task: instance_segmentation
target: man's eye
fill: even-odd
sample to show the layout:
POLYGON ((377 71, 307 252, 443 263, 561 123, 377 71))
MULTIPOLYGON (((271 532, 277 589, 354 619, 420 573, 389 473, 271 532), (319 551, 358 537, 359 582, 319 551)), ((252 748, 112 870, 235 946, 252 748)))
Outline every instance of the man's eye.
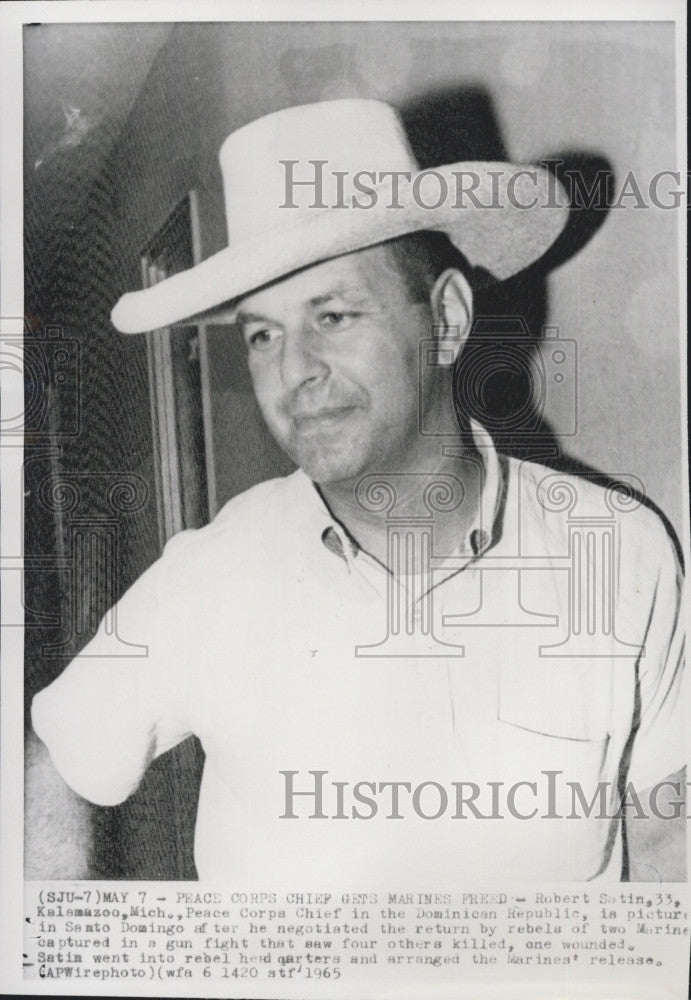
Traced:
POLYGON ((347 329, 353 322, 358 314, 351 312, 346 312, 330 311, 319 315, 319 325, 327 329, 347 329))
POLYGON ((281 332, 278 328, 262 327, 257 328, 251 328, 245 331, 245 336, 248 347, 254 350, 267 350, 280 337, 281 332))

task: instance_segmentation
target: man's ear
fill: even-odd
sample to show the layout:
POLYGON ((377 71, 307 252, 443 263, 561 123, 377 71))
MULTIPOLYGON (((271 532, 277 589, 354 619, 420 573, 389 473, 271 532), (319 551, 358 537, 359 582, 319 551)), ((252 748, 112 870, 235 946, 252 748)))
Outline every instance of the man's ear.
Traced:
POLYGON ((440 348, 444 348, 439 357, 440 363, 453 364, 468 336, 471 328, 473 313, 473 295, 468 281, 460 271, 455 269, 447 269, 437 278, 430 295, 430 299, 435 329, 435 336, 439 341, 440 348))

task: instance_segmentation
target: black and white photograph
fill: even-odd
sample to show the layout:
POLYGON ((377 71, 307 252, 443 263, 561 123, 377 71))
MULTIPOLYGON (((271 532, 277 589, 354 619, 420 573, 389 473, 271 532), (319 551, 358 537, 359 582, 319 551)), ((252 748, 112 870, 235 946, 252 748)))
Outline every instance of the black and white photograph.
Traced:
POLYGON ((2 236, 3 712, 3 927, 22 948, 2 977, 18 991, 111 995, 260 997, 519 996, 687 996, 688 959, 684 568, 689 546, 685 270, 685 11, 679 3, 585 5, 556 13, 524 2, 483 11, 347 5, 181 5, 7 4, 16 72, 4 71, 2 236), (22 92, 9 125, 10 81, 22 92))

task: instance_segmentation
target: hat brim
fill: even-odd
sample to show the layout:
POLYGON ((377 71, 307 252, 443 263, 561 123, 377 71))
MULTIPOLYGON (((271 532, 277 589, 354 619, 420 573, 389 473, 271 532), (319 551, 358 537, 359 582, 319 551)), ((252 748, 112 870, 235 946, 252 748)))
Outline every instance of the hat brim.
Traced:
MULTIPOLYGON (((441 175, 450 195, 437 207, 425 207, 427 200, 409 197, 404 207, 391 207, 401 201, 394 198, 390 180, 375 187, 376 197, 368 208, 287 209, 286 224, 269 232, 263 231, 239 245, 232 244, 193 267, 167 278, 150 288, 123 294, 111 313, 112 324, 123 334, 140 333, 188 320, 309 265, 361 249, 423 229, 444 231, 472 265, 489 271, 497 280, 504 280, 538 260, 561 233, 569 213, 565 195, 555 178, 539 167, 526 168, 507 163, 466 162, 420 171, 419 175, 441 175), (458 188, 458 173, 472 177, 475 185, 463 194, 458 188)), ((438 193, 442 182, 438 178, 426 178, 438 193)))

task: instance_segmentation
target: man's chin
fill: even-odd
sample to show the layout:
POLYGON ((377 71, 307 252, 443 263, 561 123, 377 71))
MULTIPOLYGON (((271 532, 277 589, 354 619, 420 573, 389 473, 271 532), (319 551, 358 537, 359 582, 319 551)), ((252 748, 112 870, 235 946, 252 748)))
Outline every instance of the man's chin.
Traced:
POLYGON ((353 456, 303 454, 296 455, 294 459, 308 477, 318 484, 326 486, 342 484, 360 477, 363 472, 363 463, 353 456))

